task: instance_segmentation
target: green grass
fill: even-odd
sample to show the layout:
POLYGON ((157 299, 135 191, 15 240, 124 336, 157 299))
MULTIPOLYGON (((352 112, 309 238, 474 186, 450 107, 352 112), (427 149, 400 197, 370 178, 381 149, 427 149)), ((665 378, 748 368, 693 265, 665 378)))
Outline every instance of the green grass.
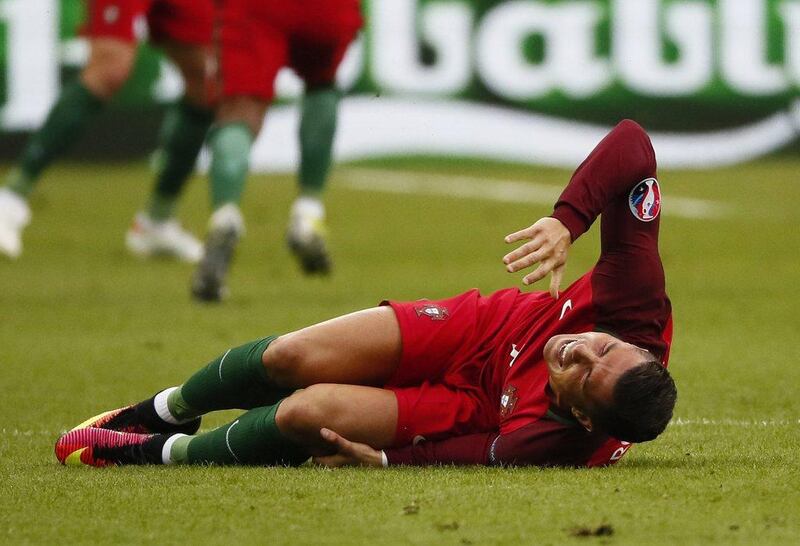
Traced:
MULTIPOLYGON (((98 411, 142 398, 163 386, 176 383, 231 344, 288 330, 391 298, 444 297, 474 286, 487 292, 519 282, 519 277, 506 274, 499 261, 506 250, 502 237, 547 213, 548 207, 354 191, 337 184, 353 167, 338 168, 328 199, 336 271, 330 280, 302 278, 282 241, 293 185, 289 176, 253 177, 244 204, 249 229, 230 279, 232 298, 221 307, 194 305, 188 298, 189 266, 160 261, 144 263, 126 255, 122 237, 133 214, 146 197, 150 177, 144 165, 61 166, 50 171, 32 205, 35 219, 25 235, 25 253, 18 262, 0 262, 0 543, 88 543, 441 544, 788 544, 800 537, 800 408, 799 323, 800 162, 782 159, 708 173, 661 173, 667 209, 671 195, 709 199, 730 205, 730 215, 719 219, 662 218, 662 251, 677 323, 671 365, 680 392, 675 424, 656 442, 635 447, 615 468, 596 470, 449 468, 370 470, 179 468, 66 469, 57 464, 51 448, 59 432, 98 411), (604 523, 614 528, 611 536, 577 537, 579 528, 595 529, 604 523)), ((487 163, 419 159, 370 163, 366 166, 527 180, 560 186, 569 175, 564 171, 487 163)), ((206 183, 196 180, 181 211, 189 227, 202 233, 207 213, 206 183)), ((567 280, 577 278, 596 258, 596 233, 573 246, 567 280)), ((231 415, 209 417, 206 426, 218 424, 231 415)))

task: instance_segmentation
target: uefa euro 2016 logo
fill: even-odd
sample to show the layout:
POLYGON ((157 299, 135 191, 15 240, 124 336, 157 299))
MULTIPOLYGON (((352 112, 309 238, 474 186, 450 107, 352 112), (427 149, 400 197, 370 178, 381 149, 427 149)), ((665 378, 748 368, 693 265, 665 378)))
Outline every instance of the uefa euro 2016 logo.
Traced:
POLYGON ((655 178, 648 178, 635 186, 631 191, 628 198, 630 210, 637 219, 644 222, 648 222, 653 220, 658 217, 661 207, 661 194, 659 185, 655 178))

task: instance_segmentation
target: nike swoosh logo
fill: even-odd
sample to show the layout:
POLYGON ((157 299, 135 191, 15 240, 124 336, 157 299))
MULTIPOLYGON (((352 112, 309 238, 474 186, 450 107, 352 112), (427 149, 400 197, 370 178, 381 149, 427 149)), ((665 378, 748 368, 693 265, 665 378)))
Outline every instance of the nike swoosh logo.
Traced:
POLYGON ((74 451, 67 456, 64 462, 65 465, 74 466, 80 466, 85 465, 81 459, 81 454, 89 448, 85 447, 74 451))
POLYGON ((571 299, 568 299, 564 304, 562 307, 561 313, 559 319, 559 320, 563 319, 563 318, 567 312, 571 310, 573 306, 571 299))
POLYGON ((516 345, 512 343, 512 349, 510 353, 510 355, 512 358, 509 364, 509 367, 512 367, 514 364, 516 359, 524 348, 524 346, 519 349, 517 349, 516 345))
POLYGON ((89 428, 91 424, 104 418, 118 410, 109 410, 90 418, 69 430, 72 431, 85 428, 89 428))

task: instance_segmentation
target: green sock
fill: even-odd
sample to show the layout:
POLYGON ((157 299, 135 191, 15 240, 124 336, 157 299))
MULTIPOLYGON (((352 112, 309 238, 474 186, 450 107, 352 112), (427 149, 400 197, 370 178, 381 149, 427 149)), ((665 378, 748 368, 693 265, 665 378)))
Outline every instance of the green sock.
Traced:
POLYGON ((249 159, 250 151, 253 141, 253 136, 249 128, 244 123, 231 123, 212 128, 208 138, 212 156, 210 171, 211 192, 212 208, 215 210, 228 203, 239 204, 244 188, 249 168, 249 159))
POLYGON ((256 408, 245 413, 233 422, 206 433, 176 440, 171 449, 170 456, 175 463, 233 465, 287 465, 296 466, 308 459, 309 455, 304 449, 284 437, 276 424, 275 418, 280 402, 270 406, 256 408))
POLYGON ((212 110, 195 106, 183 100, 172 107, 165 117, 160 136, 161 143, 158 152, 158 167, 154 189, 148 207, 149 217, 158 220, 166 220, 174 214, 174 209, 180 193, 194 169, 198 155, 214 117, 212 110))
POLYGON ((299 173, 300 193, 315 195, 320 194, 324 189, 331 162, 333 142, 336 129, 338 104, 340 99, 340 92, 334 88, 323 88, 306 92, 302 102, 302 116, 299 135, 301 155, 299 173))
POLYGON ((72 143, 78 139, 91 118, 101 109, 104 102, 93 94, 77 79, 63 88, 57 101, 51 110, 44 124, 30 139, 25 148, 18 168, 13 170, 8 179, 8 187, 25 198, 31 193, 43 170, 72 143))
POLYGON ((270 336, 230 349, 193 375, 178 389, 172 392, 168 398, 168 408, 174 417, 181 420, 192 418, 211 411, 227 409, 248 409, 273 404, 289 394, 291 390, 277 388, 269 378, 261 360, 263 353, 276 336, 270 336))

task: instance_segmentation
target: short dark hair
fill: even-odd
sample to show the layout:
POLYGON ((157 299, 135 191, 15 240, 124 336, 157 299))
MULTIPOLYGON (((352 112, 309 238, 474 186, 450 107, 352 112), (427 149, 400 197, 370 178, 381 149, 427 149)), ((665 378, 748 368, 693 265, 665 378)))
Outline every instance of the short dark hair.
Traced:
POLYGON ((621 375, 613 389, 611 405, 605 406, 595 406, 589 414, 595 426, 607 434, 619 440, 637 443, 654 439, 663 432, 671 419, 677 396, 677 391, 674 381, 665 367, 654 359, 631 368, 621 375))

